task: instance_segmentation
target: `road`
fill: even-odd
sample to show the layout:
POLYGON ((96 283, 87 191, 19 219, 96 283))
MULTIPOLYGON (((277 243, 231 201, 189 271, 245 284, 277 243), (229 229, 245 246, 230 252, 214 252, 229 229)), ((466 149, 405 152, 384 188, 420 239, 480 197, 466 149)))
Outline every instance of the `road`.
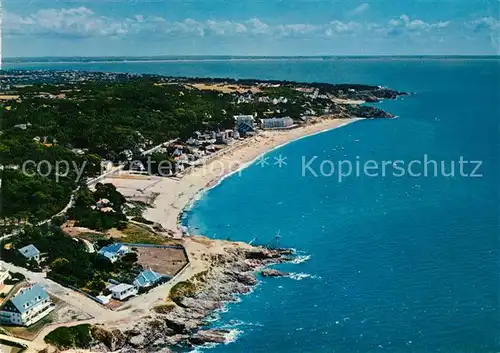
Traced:
POLYGON ((94 317, 102 316, 103 310, 106 311, 102 306, 89 298, 77 292, 67 288, 45 277, 45 273, 32 272, 22 267, 19 267, 3 261, 0 261, 0 265, 5 269, 12 272, 17 272, 23 274, 29 282, 41 284, 48 292, 66 302, 70 305, 94 317))
POLYGON ((25 353, 34 353, 38 352, 42 350, 46 347, 46 344, 37 342, 36 343, 21 339, 15 337, 2 334, 0 334, 0 340, 8 342, 12 342, 23 346, 26 347, 25 353))
POLYGON ((169 144, 174 143, 178 141, 178 139, 172 139, 174 140, 167 141, 155 146, 152 148, 146 151, 142 152, 143 157, 144 156, 152 153, 156 151, 162 147, 168 146, 169 144))

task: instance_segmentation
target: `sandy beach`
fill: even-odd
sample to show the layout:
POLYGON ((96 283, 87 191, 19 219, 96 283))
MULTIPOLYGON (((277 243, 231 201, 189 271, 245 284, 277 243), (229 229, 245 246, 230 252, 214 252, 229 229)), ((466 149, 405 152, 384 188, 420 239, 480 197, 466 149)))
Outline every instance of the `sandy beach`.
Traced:
POLYGON ((246 166, 261 155, 271 150, 300 138, 337 128, 361 119, 331 119, 323 118, 312 124, 289 130, 280 130, 264 131, 258 135, 240 142, 233 146, 229 147, 205 164, 188 172, 180 178, 164 178, 159 182, 150 187, 147 191, 159 194, 154 203, 154 208, 148 208, 144 214, 145 218, 161 224, 165 229, 173 231, 177 236, 181 236, 183 232, 180 228, 179 219, 184 209, 190 205, 193 200, 205 190, 215 185, 225 176, 246 166))
MULTIPOLYGON (((165 285, 155 288, 148 293, 130 300, 122 310, 110 311, 75 293, 67 294, 64 299, 73 306, 91 314, 92 319, 73 323, 100 324, 100 328, 105 330, 120 329, 132 334, 125 340, 118 330, 112 333, 118 335, 115 348, 132 346, 150 349, 150 336, 170 346, 183 342, 201 344, 198 342, 220 343, 227 342, 230 333, 223 330, 212 330, 204 328, 204 320, 207 315, 223 307, 224 303, 236 300, 234 294, 248 293, 257 282, 255 275, 267 265, 288 261, 286 257, 292 253, 257 248, 248 244, 209 239, 196 236, 184 237, 179 221, 183 211, 203 192, 216 184, 224 177, 249 165, 263 154, 298 139, 340 127, 361 119, 336 119, 318 118, 315 122, 296 129, 265 131, 256 136, 242 140, 214 155, 202 165, 185 173, 177 178, 143 177, 135 177, 128 174, 111 178, 107 178, 106 182, 116 182, 120 190, 136 193, 153 192, 158 194, 153 207, 145 210, 144 217, 159 223, 181 241, 189 257, 189 264, 165 285), (157 313, 151 309, 174 303, 169 298, 171 289, 178 284, 188 281, 197 285, 197 293, 191 297, 185 297, 182 301, 182 306, 174 305, 169 313, 157 313)), ((34 343, 42 345, 44 337, 59 325, 49 325, 40 333, 34 343)))

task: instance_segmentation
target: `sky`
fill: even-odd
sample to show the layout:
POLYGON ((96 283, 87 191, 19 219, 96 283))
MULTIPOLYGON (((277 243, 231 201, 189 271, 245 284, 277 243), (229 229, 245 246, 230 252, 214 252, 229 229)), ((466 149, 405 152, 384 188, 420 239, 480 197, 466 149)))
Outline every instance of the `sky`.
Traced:
POLYGON ((498 55, 500 39, 500 0, 295 0, 2 0, 3 57, 79 56, 127 56, 194 55, 309 56, 320 55, 498 55))

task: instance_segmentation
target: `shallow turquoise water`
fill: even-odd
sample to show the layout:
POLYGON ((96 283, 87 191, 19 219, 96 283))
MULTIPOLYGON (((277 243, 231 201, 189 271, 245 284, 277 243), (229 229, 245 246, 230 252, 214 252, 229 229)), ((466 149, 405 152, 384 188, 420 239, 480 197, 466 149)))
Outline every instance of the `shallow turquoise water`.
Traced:
POLYGON ((293 61, 282 62, 200 62, 44 65, 38 68, 78 68, 84 70, 143 72, 185 76, 251 77, 273 79, 379 84, 417 93, 401 100, 383 102, 381 106, 398 115, 399 119, 364 121, 292 143, 268 155, 270 163, 280 154, 288 159, 285 167, 253 165, 211 190, 188 212, 184 221, 192 230, 220 238, 268 243, 279 232, 281 246, 294 248, 309 260, 299 264, 282 264, 279 268, 299 274, 295 279, 263 279, 253 293, 243 297, 240 303, 231 305, 216 324, 241 331, 235 343, 214 347, 213 352, 496 352, 500 351, 499 298, 499 132, 500 60, 369 60, 293 61), (425 154, 436 160, 482 160, 481 178, 449 177, 350 177, 339 183, 336 177, 301 176, 301 158, 356 160, 422 160, 425 154))

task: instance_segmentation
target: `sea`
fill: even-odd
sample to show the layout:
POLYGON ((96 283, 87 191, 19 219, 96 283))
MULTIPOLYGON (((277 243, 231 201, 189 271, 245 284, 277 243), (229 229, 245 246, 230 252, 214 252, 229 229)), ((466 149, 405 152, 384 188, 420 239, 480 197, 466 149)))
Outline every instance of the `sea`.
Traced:
POLYGON ((375 104, 399 117, 395 119, 364 120, 292 142, 263 156, 243 170, 227 178, 201 196, 184 215, 183 222, 192 232, 220 239, 241 240, 255 244, 296 249, 295 263, 281 264, 275 268, 292 273, 286 278, 262 278, 252 293, 243 296, 212 317, 210 327, 228 328, 233 335, 232 343, 196 349, 201 352, 345 353, 364 352, 473 353, 500 352, 499 165, 500 137, 500 59, 494 58, 387 58, 245 59, 84 62, 36 62, 6 63, 5 68, 70 69, 161 74, 179 76, 250 78, 337 83, 359 83, 385 86, 412 94, 392 101, 375 104))

